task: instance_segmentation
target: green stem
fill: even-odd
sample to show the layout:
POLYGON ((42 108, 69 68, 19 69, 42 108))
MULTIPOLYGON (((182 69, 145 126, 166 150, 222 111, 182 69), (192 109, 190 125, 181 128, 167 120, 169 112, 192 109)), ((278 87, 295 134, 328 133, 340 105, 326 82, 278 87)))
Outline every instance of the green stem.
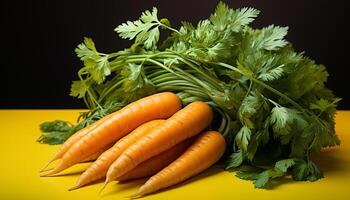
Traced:
POLYGON ((222 116, 222 120, 219 129, 218 127, 218 132, 223 133, 224 129, 225 130, 227 123, 227 122, 226 118, 222 112, 221 110, 220 112, 218 108, 217 110, 220 114, 222 116))
POLYGON ((99 98, 99 102, 103 102, 101 101, 111 92, 116 88, 126 81, 126 79, 124 79, 117 82, 117 83, 110 87, 109 87, 107 91, 103 91, 99 98))
POLYGON ((182 100, 184 105, 186 105, 195 101, 205 101, 205 99, 198 97, 194 97, 193 96, 185 98, 182 100))
POLYGON ((119 57, 112 61, 110 63, 111 66, 115 65, 114 67, 110 67, 110 70, 114 72, 117 67, 125 65, 125 63, 140 62, 144 61, 150 58, 157 57, 163 57, 171 53, 169 52, 159 52, 151 54, 135 55, 131 55, 119 57))
POLYGON ((182 80, 172 80, 168 81, 164 81, 155 85, 157 85, 157 87, 167 86, 168 85, 183 86, 187 86, 189 87, 198 89, 200 91, 201 88, 197 86, 182 80))
POLYGON ((173 28, 161 23, 160 21, 159 24, 161 26, 162 26, 167 29, 177 33, 179 34, 181 33, 177 30, 173 28))
POLYGON ((151 79, 156 78, 163 75, 168 75, 171 73, 169 73, 165 70, 161 69, 157 69, 153 71, 149 72, 147 70, 147 66, 145 66, 146 69, 145 70, 148 78, 151 79))
POLYGON ((182 75, 181 75, 168 67, 161 63, 155 60, 147 58, 147 61, 158 66, 171 73, 182 79, 183 79, 187 80, 191 82, 194 81, 190 79, 186 73, 182 75))
POLYGON ((182 57, 180 56, 171 56, 177 58, 178 58, 184 63, 200 74, 209 82, 215 87, 217 88, 215 89, 221 90, 222 88, 221 89, 221 84, 219 84, 219 82, 201 70, 200 67, 198 67, 193 64, 182 57))
POLYGON ((188 97, 192 97, 190 96, 192 95, 185 92, 181 91, 182 92, 177 92, 176 95, 182 100, 188 97))
POLYGON ((165 85, 167 86, 157 87, 156 85, 157 91, 183 91, 192 95, 203 98, 204 99, 210 99, 210 97, 205 93, 202 92, 204 91, 197 90, 191 87, 183 86, 165 85))
POLYGON ((178 78, 173 76, 167 76, 169 74, 164 74, 165 76, 160 76, 153 79, 152 78, 150 79, 154 84, 158 84, 163 82, 165 81, 178 80, 178 78))
POLYGON ((195 82, 197 83, 209 92, 212 90, 211 87, 206 84, 205 83, 194 76, 189 74, 183 70, 179 68, 176 68, 176 70, 180 72, 190 80, 192 81, 190 82, 195 82))
POLYGON ((249 86, 246 93, 244 98, 246 98, 250 93, 252 88, 253 82, 250 80, 249 86))

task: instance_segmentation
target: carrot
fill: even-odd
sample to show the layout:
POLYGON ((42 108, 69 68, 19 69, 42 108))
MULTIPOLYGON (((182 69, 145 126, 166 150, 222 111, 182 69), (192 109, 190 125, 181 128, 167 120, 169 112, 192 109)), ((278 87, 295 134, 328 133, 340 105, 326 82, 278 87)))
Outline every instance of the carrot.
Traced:
POLYGON ((145 97, 130 104, 120 110, 111 114, 108 119, 92 130, 86 135, 78 141, 64 154, 59 162, 54 169, 41 173, 40 176, 45 176, 57 173, 79 162, 84 158, 96 152, 100 149, 112 142, 117 140, 125 135, 143 123, 156 119, 164 119, 169 117, 181 108, 181 101, 174 93, 164 92, 145 97))
POLYGON ((67 140, 65 142, 60 148, 48 162, 44 165, 40 171, 41 172, 45 170, 52 162, 61 158, 66 152, 70 147, 83 137, 93 129, 99 124, 103 121, 100 120, 80 130, 74 134, 67 140))
POLYGON ((121 139, 117 142, 116 142, 114 146, 106 151, 86 170, 79 178, 75 186, 68 190, 73 190, 99 179, 103 178, 106 174, 109 167, 113 162, 126 148, 132 144, 142 136, 152 129, 155 128, 165 122, 165 120, 154 120, 143 124, 121 139))
POLYGON ((212 119, 213 115, 211 108, 204 102, 197 101, 190 104, 176 113, 168 119, 167 119, 165 123, 156 129, 154 129, 140 139, 123 152, 117 160, 113 162, 108 171, 106 177, 105 184, 101 190, 111 181, 123 175, 135 167, 142 162, 164 151, 169 149, 184 140, 197 134, 209 125, 212 119))
POLYGON ((99 150, 93 154, 87 157, 81 161, 81 163, 85 162, 89 162, 94 161, 107 150, 111 148, 113 145, 113 143, 110 144, 99 150))
POLYGON ((151 176, 155 174, 161 170, 172 162, 182 154, 186 149, 186 148, 190 146, 193 141, 192 137, 180 143, 168 150, 143 162, 135 167, 135 168, 117 179, 119 181, 126 181, 151 176))
POLYGON ((140 188, 136 194, 131 196, 132 198, 141 197, 148 194, 152 193, 164 188, 174 185, 183 181, 203 171, 208 168, 220 159, 223 154, 225 150, 226 145, 224 137, 218 132, 214 131, 208 131, 199 135, 199 136, 193 144, 178 158, 168 166, 152 177, 142 186, 140 188))
MULTIPOLYGON (((113 144, 109 144, 109 145, 105 147, 93 154, 85 158, 81 161, 79 162, 82 163, 91 162, 96 160, 102 153, 113 146, 113 144)), ((45 169, 44 171, 46 171, 45 169)))

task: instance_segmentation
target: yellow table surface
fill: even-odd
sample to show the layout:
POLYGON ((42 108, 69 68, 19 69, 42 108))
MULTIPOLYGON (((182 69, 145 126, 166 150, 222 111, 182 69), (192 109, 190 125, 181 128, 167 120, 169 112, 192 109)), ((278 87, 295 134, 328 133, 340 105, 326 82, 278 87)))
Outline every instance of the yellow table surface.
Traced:
MULTIPOLYGON (((124 199, 135 192, 145 179, 122 184, 113 183, 108 186, 102 195, 97 194, 103 183, 94 184, 72 192, 67 191, 75 182, 80 172, 87 167, 88 163, 73 167, 64 172, 65 176, 53 177, 39 177, 39 169, 43 166, 59 147, 40 144, 35 141, 40 134, 38 126, 41 122, 56 119, 62 119, 74 122, 80 110, 0 110, 1 135, 0 142, 0 200, 43 199, 49 200, 62 199, 82 199, 86 200, 95 199, 109 200, 124 199)), ((350 198, 350 111, 339 111, 336 118, 336 130, 342 142, 339 147, 324 150, 321 154, 314 156, 314 160, 324 171, 325 178, 315 182, 296 182, 284 177, 280 182, 273 185, 273 189, 254 189, 252 182, 238 179, 233 174, 222 170, 217 167, 213 167, 201 174, 180 185, 146 197, 143 199, 232 199, 291 199, 295 200, 308 199, 333 199, 337 200, 350 198)))

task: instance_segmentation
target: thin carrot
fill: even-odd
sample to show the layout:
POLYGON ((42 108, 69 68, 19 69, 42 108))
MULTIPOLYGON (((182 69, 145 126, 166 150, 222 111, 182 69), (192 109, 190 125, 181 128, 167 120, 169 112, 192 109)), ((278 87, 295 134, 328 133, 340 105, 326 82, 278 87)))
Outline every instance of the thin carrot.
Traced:
POLYGON ((156 129, 154 129, 140 139, 123 152, 120 156, 110 167, 107 173, 104 188, 109 182, 118 178, 134 168, 142 162, 169 149, 182 141, 199 133, 210 124, 213 116, 212 109, 204 102, 197 101, 190 104, 176 113, 163 124, 156 129))
POLYGON ((103 178, 106 174, 109 167, 118 156, 128 147, 135 142, 141 137, 154 128, 155 128, 165 122, 165 120, 154 120, 143 124, 121 139, 117 142, 116 142, 114 146, 106 151, 86 170, 79 178, 75 186, 68 190, 72 190, 77 189, 96 180, 103 178))
POLYGON ((193 142, 193 138, 190 138, 180 143, 168 150, 143 162, 138 165, 132 170, 120 177, 115 180, 122 181, 126 181, 151 176, 155 174, 161 170, 172 162, 182 154, 193 142))
POLYGON ((67 140, 65 142, 60 148, 48 162, 41 168, 40 172, 44 171, 52 162, 61 158, 66 152, 70 147, 83 137, 102 122, 104 120, 100 120, 80 130, 74 134, 67 140))
POLYGON ((45 176, 57 173, 79 162, 84 158, 96 152, 110 143, 119 139, 143 123, 156 119, 164 119, 169 117, 181 108, 181 101, 174 93, 166 92, 158 93, 141 99, 129 104, 120 110, 110 115, 110 117, 74 144, 63 156, 54 169, 41 173, 40 176, 45 176))
POLYGON ((214 131, 208 131, 201 134, 191 146, 177 159, 168 166, 152 177, 140 188, 136 194, 131 196, 132 198, 141 197, 148 194, 152 193, 164 188, 174 185, 183 181, 203 171, 208 168, 220 159, 223 154, 225 150, 226 145, 224 137, 218 132, 214 131))

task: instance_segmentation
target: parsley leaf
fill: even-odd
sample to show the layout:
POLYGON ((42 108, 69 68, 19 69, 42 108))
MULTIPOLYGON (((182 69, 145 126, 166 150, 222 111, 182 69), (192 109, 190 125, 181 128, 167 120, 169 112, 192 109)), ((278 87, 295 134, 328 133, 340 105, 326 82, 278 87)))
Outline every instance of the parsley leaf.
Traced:
POLYGON ((46 122, 42 122, 44 123, 40 124, 40 130, 44 133, 36 140, 40 143, 44 143, 53 145, 62 143, 66 140, 74 133, 73 130, 73 125, 66 121, 58 120, 53 120, 55 121, 46 122))
POLYGON ((84 61, 85 69, 90 73, 92 77, 98 84, 102 83, 105 79, 105 77, 111 74, 108 58, 108 55, 102 54, 98 52, 96 50, 94 42, 89 38, 85 38, 83 43, 78 45, 78 46, 75 50, 77 54, 78 57, 83 61, 84 61))
POLYGON ((235 138, 235 140, 237 144, 242 150, 246 151, 251 137, 251 131, 247 126, 243 126, 237 134, 235 138))
POLYGON ((253 34, 255 38, 255 42, 254 42, 252 47, 258 49, 273 50, 277 50, 287 45, 287 41, 283 40, 286 35, 288 31, 288 27, 282 27, 271 25, 267 27, 260 30, 253 31, 251 34, 253 34))
POLYGON ((135 42, 138 44, 144 44, 145 48, 148 49, 154 49, 159 39, 160 32, 159 31, 159 26, 166 26, 167 23, 164 22, 164 19, 162 22, 158 20, 157 13, 158 12, 156 7, 153 7, 152 12, 151 12, 147 10, 143 12, 139 20, 133 21, 134 22, 128 21, 118 26, 115 30, 119 35, 121 38, 125 39, 129 39, 131 40, 135 38, 135 42))
POLYGON ((72 82, 70 95, 75 97, 82 98, 85 96, 88 89, 88 85, 86 84, 84 80, 80 81, 74 81, 72 82))
POLYGON ((234 10, 229 8, 223 2, 219 2, 214 13, 210 16, 210 20, 216 30, 224 31, 224 30, 237 32, 250 23, 256 18, 259 13, 259 11, 253 8, 246 8, 238 9, 234 10))
POLYGON ((243 155, 242 151, 238 150, 240 151, 231 154, 229 158, 226 162, 227 162, 225 168, 226 169, 232 169, 241 165, 244 159, 244 155, 243 155))

